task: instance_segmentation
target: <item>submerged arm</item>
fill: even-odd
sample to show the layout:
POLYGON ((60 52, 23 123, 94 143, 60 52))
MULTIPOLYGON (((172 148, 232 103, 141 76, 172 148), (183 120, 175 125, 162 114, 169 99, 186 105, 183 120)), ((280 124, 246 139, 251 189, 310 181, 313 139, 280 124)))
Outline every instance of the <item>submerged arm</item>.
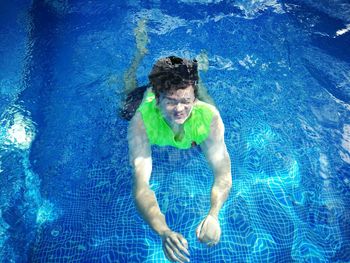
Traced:
POLYGON ((211 131, 209 137, 200 145, 210 165, 213 170, 214 176, 214 182, 212 186, 211 193, 211 206, 209 212, 209 214, 217 218, 220 210, 224 203, 227 199, 232 186, 231 163, 229 155, 224 140, 224 125, 220 116, 218 112, 214 115, 211 125, 211 131))
POLYGON ((140 113, 136 112, 130 123, 128 133, 128 137, 130 156, 130 162, 133 169, 133 193, 136 206, 143 218, 150 226, 162 239, 164 253, 169 260, 177 262, 188 262, 189 260, 187 256, 189 256, 187 240, 182 235, 171 230, 166 223, 165 217, 161 212, 154 192, 150 189, 149 182, 152 170, 151 148, 146 133, 142 118, 140 113))
POLYGON ((136 206, 138 210, 143 218, 157 234, 161 235, 166 231, 170 230, 165 221, 165 217, 161 212, 154 192, 150 189, 149 182, 152 170, 152 166, 151 149, 140 113, 138 111, 130 122, 128 133, 128 138, 130 158, 130 163, 133 169, 133 194, 136 206))

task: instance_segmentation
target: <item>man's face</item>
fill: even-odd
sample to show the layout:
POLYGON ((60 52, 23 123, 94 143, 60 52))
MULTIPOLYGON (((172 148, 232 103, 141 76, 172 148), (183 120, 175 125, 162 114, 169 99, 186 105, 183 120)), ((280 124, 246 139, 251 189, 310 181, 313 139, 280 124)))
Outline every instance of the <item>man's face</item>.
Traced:
POLYGON ((179 124, 183 124, 190 115, 194 104, 195 100, 194 90, 192 84, 183 89, 172 89, 166 93, 161 93, 159 97, 158 104, 159 107, 163 116, 167 121, 170 125, 179 124))

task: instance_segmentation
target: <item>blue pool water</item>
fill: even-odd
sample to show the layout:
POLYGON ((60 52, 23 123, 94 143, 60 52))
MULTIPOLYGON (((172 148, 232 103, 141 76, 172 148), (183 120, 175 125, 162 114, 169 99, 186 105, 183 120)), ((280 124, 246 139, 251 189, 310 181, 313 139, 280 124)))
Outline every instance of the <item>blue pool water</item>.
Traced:
POLYGON ((147 84, 147 76, 153 63, 160 57, 174 55, 199 59, 203 84, 219 109, 226 128, 225 139, 232 163, 233 189, 220 214, 222 233, 221 243, 211 249, 197 242, 194 231, 208 211, 213 175, 199 147, 187 151, 166 147, 152 147, 153 169, 151 183, 169 226, 188 239, 192 262, 350 262, 350 3, 346 0, 319 1, 305 0, 237 0, 233 1, 205 0, 151 1, 15 0, 0 2, 0 262, 167 262, 162 250, 161 240, 137 214, 131 194, 131 170, 129 166, 126 134, 128 122, 120 118, 118 114, 128 82, 128 69, 134 67, 139 85, 147 84), (137 39, 145 44, 146 54, 136 43, 137 39))

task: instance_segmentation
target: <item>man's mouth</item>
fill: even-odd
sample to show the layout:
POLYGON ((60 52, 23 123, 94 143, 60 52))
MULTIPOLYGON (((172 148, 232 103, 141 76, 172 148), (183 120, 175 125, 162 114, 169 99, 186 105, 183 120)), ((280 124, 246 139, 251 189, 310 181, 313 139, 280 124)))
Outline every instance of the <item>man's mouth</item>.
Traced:
POLYGON ((186 115, 182 114, 175 114, 175 116, 174 114, 175 118, 180 119, 184 117, 186 115))

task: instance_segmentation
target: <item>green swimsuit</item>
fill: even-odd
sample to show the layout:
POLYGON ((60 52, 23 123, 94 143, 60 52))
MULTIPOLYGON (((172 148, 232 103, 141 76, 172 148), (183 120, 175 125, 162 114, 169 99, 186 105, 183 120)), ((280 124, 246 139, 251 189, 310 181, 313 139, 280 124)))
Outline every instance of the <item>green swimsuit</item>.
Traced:
POLYGON ((147 91, 146 97, 137 110, 141 113, 145 127, 147 135, 151 145, 167 146, 168 145, 182 149, 188 149, 195 144, 199 145, 209 136, 210 130, 210 126, 214 113, 210 107, 204 104, 194 105, 190 117, 184 122, 184 137, 179 141, 175 140, 175 134, 165 120, 156 104, 155 94, 151 91, 147 91))

